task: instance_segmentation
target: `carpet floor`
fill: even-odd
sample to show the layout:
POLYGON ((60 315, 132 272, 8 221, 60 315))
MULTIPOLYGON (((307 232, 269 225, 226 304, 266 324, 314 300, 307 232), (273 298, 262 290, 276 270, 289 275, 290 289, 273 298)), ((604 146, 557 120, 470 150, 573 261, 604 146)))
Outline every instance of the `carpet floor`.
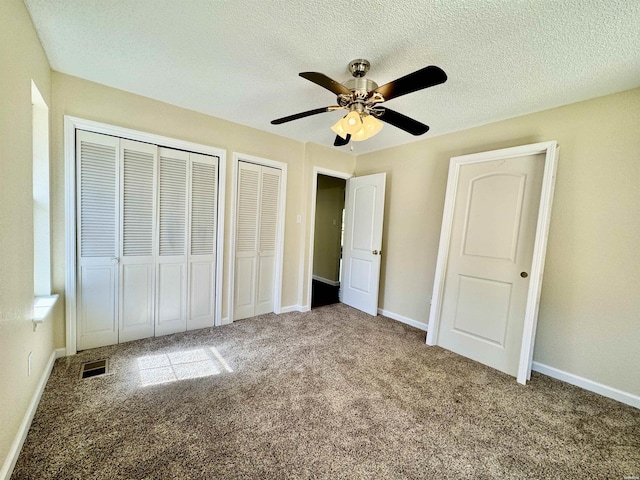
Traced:
POLYGON ((283 478, 488 479, 592 479, 640 476, 640 410, 535 373, 527 387, 517 384, 515 379, 440 348, 425 346, 423 332, 381 316, 373 318, 339 303, 305 313, 269 314, 217 328, 136 341, 87 351, 57 360, 12 477, 16 479, 187 479, 283 478), (81 362, 108 358, 111 373, 80 380, 81 362))

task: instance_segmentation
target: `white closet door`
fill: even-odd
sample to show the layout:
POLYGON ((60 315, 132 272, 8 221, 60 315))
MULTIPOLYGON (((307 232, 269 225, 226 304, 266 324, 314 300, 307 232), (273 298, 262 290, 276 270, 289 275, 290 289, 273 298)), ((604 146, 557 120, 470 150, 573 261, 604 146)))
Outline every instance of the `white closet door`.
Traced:
POLYGON ((188 296, 189 302, 187 322, 187 330, 209 327, 214 326, 215 308, 215 274, 217 191, 218 169, 218 158, 209 156, 191 153, 190 158, 191 173, 190 178, 190 216, 188 268, 189 276, 188 288, 189 292, 188 296))
POLYGON ((154 336, 154 281, 155 269, 154 246, 155 184, 157 157, 157 146, 123 139, 120 142, 120 177, 121 181, 120 198, 120 236, 121 248, 119 294, 119 341, 124 342, 154 336))
POLYGON ((82 131, 78 131, 76 138, 77 166, 77 194, 78 276, 77 349, 81 350, 118 343, 117 307, 118 303, 118 267, 119 239, 117 218, 119 201, 118 186, 118 167, 119 139, 112 137, 82 131))
POLYGON ((273 312, 274 306, 275 268, 278 218, 281 170, 267 167, 262 167, 260 194, 260 203, 258 257, 255 315, 273 312))
POLYGON ((258 228, 261 166, 244 162, 238 162, 238 188, 237 211, 236 244, 234 299, 234 320, 247 318, 255 315, 255 308, 257 273, 258 241, 258 228))
POLYGON ((189 153, 163 148, 159 148, 159 175, 158 188, 159 194, 158 223, 158 249, 156 283, 156 322, 155 335, 162 335, 185 331, 187 326, 187 259, 188 177, 189 153))

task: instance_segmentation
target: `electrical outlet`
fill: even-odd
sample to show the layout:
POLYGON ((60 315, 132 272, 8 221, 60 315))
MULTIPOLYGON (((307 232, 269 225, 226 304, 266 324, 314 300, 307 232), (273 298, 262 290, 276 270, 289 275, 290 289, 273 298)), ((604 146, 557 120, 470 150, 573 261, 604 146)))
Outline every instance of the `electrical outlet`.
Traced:
POLYGON ((32 368, 32 352, 30 352, 28 356, 28 376, 31 376, 32 368))

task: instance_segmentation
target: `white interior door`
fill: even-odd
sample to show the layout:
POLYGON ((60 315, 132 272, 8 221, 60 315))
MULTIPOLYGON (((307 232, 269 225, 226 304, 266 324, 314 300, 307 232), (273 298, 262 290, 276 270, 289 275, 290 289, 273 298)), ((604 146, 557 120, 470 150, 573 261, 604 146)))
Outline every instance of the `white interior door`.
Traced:
POLYGON ((188 262, 188 272, 189 276, 188 287, 189 292, 188 296, 189 302, 187 322, 187 330, 209 327, 214 326, 215 308, 216 234, 216 228, 218 169, 218 159, 215 157, 190 153, 190 211, 189 217, 190 221, 188 262))
POLYGON ((380 173, 359 177, 353 177, 347 180, 345 207, 345 224, 343 254, 343 277, 341 281, 342 302, 372 315, 377 315, 381 255, 386 173, 380 173))
POLYGON ((162 335, 185 331, 187 324, 187 233, 188 205, 188 178, 189 156, 187 152, 163 148, 159 148, 159 179, 158 184, 159 196, 158 219, 158 248, 156 282, 156 309, 157 307, 155 334, 162 335))
POLYGON ((533 254, 545 161, 544 153, 513 158, 471 163, 460 165, 456 192, 448 259, 445 276, 438 339, 438 345, 514 376, 518 371, 533 254))
POLYGON ((274 312, 274 300, 276 257, 276 250, 278 225, 279 198, 281 175, 281 170, 263 166, 262 170, 260 190, 260 204, 258 253, 255 315, 274 312))
POLYGON ((258 221, 260 193, 260 186, 261 166, 245 162, 238 162, 238 188, 237 211, 235 275, 234 296, 234 320, 247 318, 255 315, 255 304, 257 277, 258 238, 258 221))
POLYGON ((250 317, 274 311, 274 302, 277 240, 279 221, 280 193, 282 173, 279 169, 239 161, 236 243, 236 254, 234 296, 234 320, 250 317))
POLYGON ((118 172, 119 139, 113 137, 81 131, 76 134, 77 169, 77 244, 78 248, 77 295, 77 349, 81 350, 118 343, 118 276, 119 238, 118 227, 119 195, 118 172))
POLYGON ((121 181, 120 222, 121 249, 119 285, 119 343, 154 336, 154 299, 155 269, 154 236, 156 168, 157 146, 149 144, 120 139, 120 157, 121 161, 120 176, 121 181))

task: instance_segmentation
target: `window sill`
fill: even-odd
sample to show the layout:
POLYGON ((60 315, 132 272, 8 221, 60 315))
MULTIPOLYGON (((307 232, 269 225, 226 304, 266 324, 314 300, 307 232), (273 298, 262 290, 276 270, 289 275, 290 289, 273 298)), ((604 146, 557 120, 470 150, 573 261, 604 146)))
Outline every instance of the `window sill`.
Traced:
POLYGON ((58 300, 59 295, 55 294, 56 295, 43 296, 39 296, 34 298, 33 310, 32 316, 32 320, 34 324, 34 331, 36 330, 37 326, 41 324, 50 317, 53 309, 58 300))

